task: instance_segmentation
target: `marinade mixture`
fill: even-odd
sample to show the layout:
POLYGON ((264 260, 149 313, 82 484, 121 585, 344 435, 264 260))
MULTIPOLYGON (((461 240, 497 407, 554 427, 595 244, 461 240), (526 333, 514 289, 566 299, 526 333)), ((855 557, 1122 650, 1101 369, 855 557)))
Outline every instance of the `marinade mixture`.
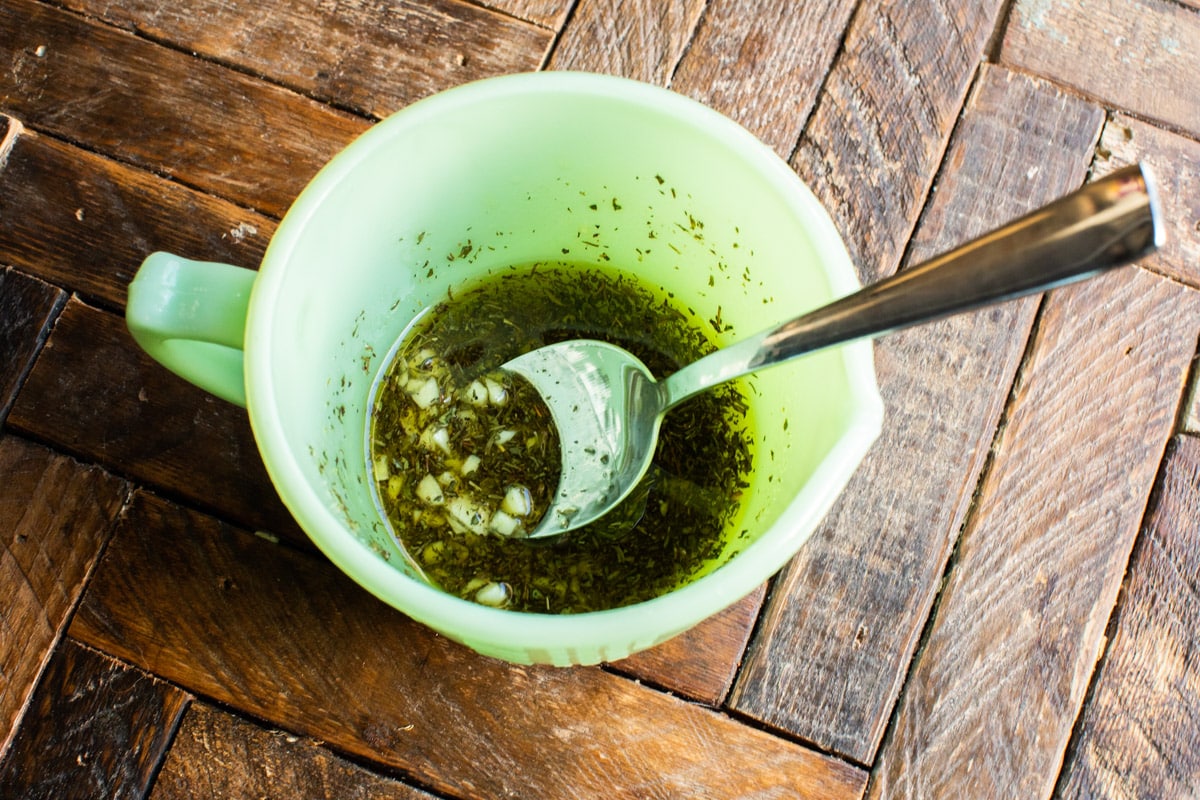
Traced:
POLYGON ((528 612, 575 613, 613 608, 645 600, 673 589, 723 552, 751 464, 745 399, 733 383, 698 395, 666 415, 650 473, 633 494, 609 515, 577 531, 542 539, 522 539, 522 533, 535 525, 556 488, 561 461, 558 434, 537 393, 520 378, 497 368, 507 360, 537 347, 573 338, 599 338, 630 350, 660 379, 715 349, 696 315, 625 273, 589 266, 542 262, 513 267, 429 308, 400 344, 379 385, 371 413, 368 457, 380 503, 403 550, 430 581, 452 594, 487 605, 528 612))

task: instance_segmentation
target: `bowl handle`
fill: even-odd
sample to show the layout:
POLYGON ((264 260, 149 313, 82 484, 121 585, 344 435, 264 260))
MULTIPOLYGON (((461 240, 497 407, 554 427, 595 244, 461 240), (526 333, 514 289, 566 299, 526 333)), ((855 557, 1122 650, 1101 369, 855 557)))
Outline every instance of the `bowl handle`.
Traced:
POLYGON ((154 359, 180 376, 220 398, 241 406, 246 406, 243 345, 250 294, 257 272, 223 263, 194 261, 164 252, 154 252, 144 260, 128 289, 126 323, 136 342, 154 359))

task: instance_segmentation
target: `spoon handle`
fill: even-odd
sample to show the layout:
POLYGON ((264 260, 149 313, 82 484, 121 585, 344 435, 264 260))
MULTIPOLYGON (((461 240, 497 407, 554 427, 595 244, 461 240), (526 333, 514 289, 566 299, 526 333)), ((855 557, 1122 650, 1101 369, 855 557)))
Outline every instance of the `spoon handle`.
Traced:
POLYGON ((1148 255, 1161 244, 1160 214, 1151 177, 1140 164, 1119 170, 949 252, 909 268, 825 306, 706 356, 668 377, 659 385, 664 411, 692 395, 723 382, 825 347, 882 334, 1000 301, 1012 299, 1085 279, 1148 255))

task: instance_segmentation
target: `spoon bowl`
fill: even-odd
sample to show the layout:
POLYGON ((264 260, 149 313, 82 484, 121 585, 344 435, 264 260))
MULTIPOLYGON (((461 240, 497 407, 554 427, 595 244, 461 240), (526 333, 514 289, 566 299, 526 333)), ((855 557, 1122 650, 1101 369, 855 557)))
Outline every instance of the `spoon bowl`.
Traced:
POLYGON ((1115 172, 960 247, 707 356, 658 381, 636 357, 619 347, 595 340, 572 340, 540 348, 515 358, 503 366, 530 382, 545 402, 560 435, 562 458, 559 486, 542 518, 527 532, 530 539, 562 534, 598 519, 627 497, 650 467, 663 414, 691 396, 725 382, 823 348, 884 333, 1082 280, 1146 256, 1160 245, 1159 213, 1152 180, 1139 164, 1115 172))
POLYGON ((563 457, 558 489, 551 505, 529 536, 539 537, 576 529, 599 518, 628 496, 650 467, 663 414, 666 410, 660 384, 640 360, 624 349, 599 340, 575 339, 539 348, 507 362, 503 367, 522 376, 535 387, 546 404, 559 431, 563 457))

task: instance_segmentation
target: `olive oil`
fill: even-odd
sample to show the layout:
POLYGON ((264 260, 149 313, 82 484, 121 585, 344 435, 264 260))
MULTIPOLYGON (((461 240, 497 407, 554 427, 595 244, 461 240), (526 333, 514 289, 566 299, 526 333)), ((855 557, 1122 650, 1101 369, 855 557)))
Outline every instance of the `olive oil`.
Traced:
POLYGON ((536 522, 556 487, 560 467, 559 440, 547 410, 530 386, 497 368, 507 360, 537 347, 573 338, 603 339, 631 351, 660 379, 715 349, 702 322, 664 293, 616 270, 556 262, 541 262, 511 267, 429 308, 401 342, 381 379, 371 411, 368 461, 376 480, 376 496, 401 547, 429 580, 451 594, 488 605, 529 612, 576 613, 629 605, 670 591, 722 555, 751 463, 745 399, 733 383, 695 397, 665 417, 650 474, 628 499, 606 517, 579 530, 545 540, 519 539, 521 527, 536 522))

